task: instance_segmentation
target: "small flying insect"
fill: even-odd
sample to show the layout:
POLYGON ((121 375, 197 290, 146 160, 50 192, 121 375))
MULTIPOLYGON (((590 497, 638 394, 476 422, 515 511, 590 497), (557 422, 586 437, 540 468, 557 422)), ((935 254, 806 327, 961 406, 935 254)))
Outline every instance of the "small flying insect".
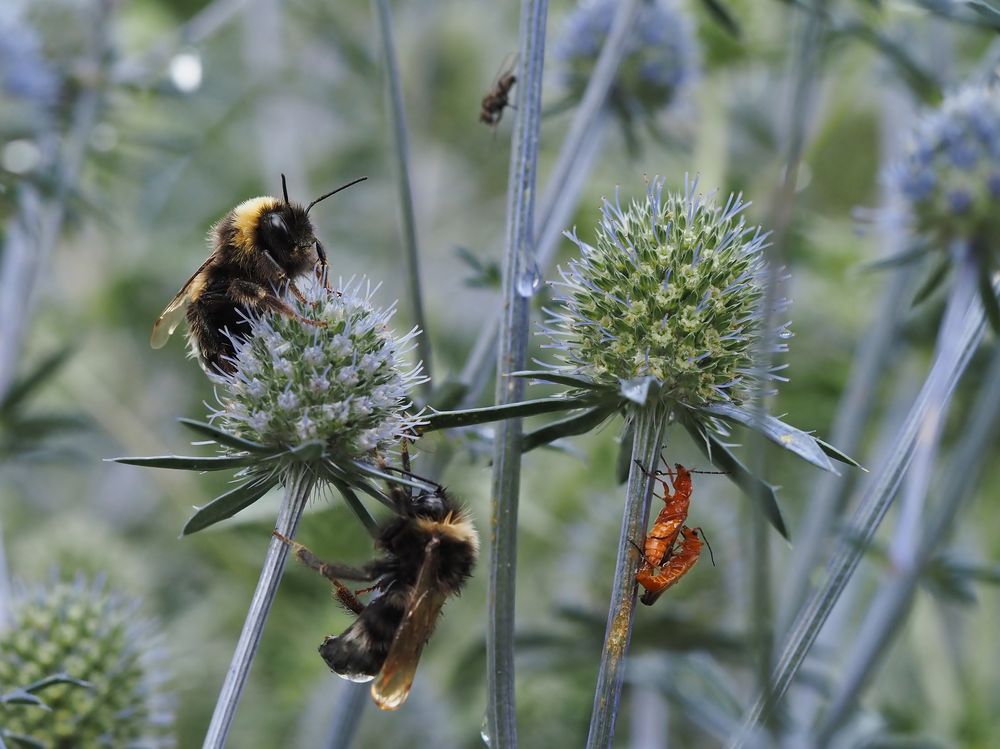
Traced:
POLYGON ((234 371, 232 336, 246 333, 250 327, 245 317, 249 311, 270 311, 297 318, 308 324, 321 326, 325 323, 300 315, 274 292, 283 285, 300 301, 305 300, 293 280, 311 270, 327 285, 327 257, 307 215, 313 206, 331 196, 368 178, 362 177, 321 196, 305 207, 289 200, 285 178, 282 174, 283 202, 274 197, 258 197, 241 202, 212 227, 210 234, 211 254, 181 288, 154 323, 149 344, 155 349, 163 347, 186 315, 189 336, 206 371, 225 374, 234 371))
POLYGON ((515 62, 511 62, 509 66, 501 68, 489 90, 482 100, 479 121, 494 127, 501 121, 504 109, 510 105, 509 94, 517 79, 513 71, 515 67, 515 62))
MULTIPOLYGON (((344 678, 356 682, 374 681, 371 692, 374 702, 383 710, 395 710, 407 699, 422 650, 433 630, 443 605, 450 596, 459 594, 474 567, 480 543, 468 511, 457 504, 441 485, 413 476, 417 481, 434 488, 415 492, 394 486, 389 492, 397 508, 397 516, 381 527, 376 534, 376 545, 384 555, 360 567, 322 562, 305 547, 275 532, 275 536, 290 545, 299 560, 332 581, 338 601, 358 618, 339 636, 327 636, 318 650, 330 669, 344 678), (340 579, 373 582, 371 587, 352 593, 340 579), (374 596, 366 606, 356 595, 374 591, 374 596)), ((406 469, 403 476, 412 476, 406 469)))
MULTIPOLYGON (((674 585, 692 568, 699 558, 704 537, 700 529, 693 529, 683 524, 687 518, 692 490, 691 472, 679 463, 673 469, 667 468, 666 472, 656 471, 651 477, 662 483, 664 504, 645 540, 644 547, 639 549, 644 561, 636 575, 636 582, 646 590, 640 599, 643 604, 652 605, 666 590, 674 585), (658 477, 668 475, 673 491, 666 480, 658 477), (683 539, 677 544, 679 535, 683 539)), ((639 468, 650 475, 642 465, 637 462, 639 468)))

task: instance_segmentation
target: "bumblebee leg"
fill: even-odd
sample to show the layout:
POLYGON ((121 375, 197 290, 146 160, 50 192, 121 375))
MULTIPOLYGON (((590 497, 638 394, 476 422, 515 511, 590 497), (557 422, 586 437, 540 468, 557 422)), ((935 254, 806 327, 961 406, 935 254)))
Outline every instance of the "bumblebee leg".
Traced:
MULTIPOLYGON (((304 323, 320 327, 326 327, 326 322, 313 319, 301 315, 285 302, 259 284, 241 279, 234 279, 231 283, 229 289, 230 295, 233 300, 248 307, 275 312, 297 319, 304 323)), ((289 290, 294 289, 293 294, 304 301, 303 297, 294 284, 290 284, 289 290)))
POLYGON ((273 535, 292 549, 295 556, 304 565, 318 572, 328 579, 334 586, 336 597, 343 607, 359 616, 365 608, 353 592, 339 580, 338 576, 350 579, 369 579, 367 571, 354 569, 346 566, 329 564, 319 559, 306 547, 288 538, 277 531, 272 531, 273 535))
POLYGON ((327 256, 322 244, 317 239, 315 245, 318 257, 318 261, 315 268, 316 275, 322 282, 325 289, 330 290, 331 288, 329 277, 329 268, 327 256))

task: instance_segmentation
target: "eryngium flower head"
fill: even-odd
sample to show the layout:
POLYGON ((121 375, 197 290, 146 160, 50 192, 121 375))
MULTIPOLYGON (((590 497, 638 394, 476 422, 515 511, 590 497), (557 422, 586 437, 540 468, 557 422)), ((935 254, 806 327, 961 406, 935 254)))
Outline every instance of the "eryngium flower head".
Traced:
POLYGON ((233 336, 236 369, 230 376, 215 376, 222 389, 218 396, 221 408, 211 416, 218 428, 266 446, 288 449, 307 442, 322 441, 328 454, 357 458, 412 433, 416 420, 407 413, 409 388, 422 381, 420 367, 408 368, 402 361, 418 331, 414 330, 397 339, 387 326, 394 309, 378 309, 370 303, 374 290, 368 283, 353 280, 334 292, 313 281, 302 287, 304 302, 287 293, 284 299, 300 316, 323 323, 323 327, 280 314, 251 314, 248 337, 233 336))
POLYGON ((49 709, 32 705, 0 705, 0 725, 9 734, 26 736, 48 749, 68 747, 173 747, 171 736, 172 719, 169 696, 162 691, 165 680, 153 625, 137 616, 138 603, 108 591, 101 581, 89 584, 79 577, 74 583, 58 583, 19 592, 13 603, 11 625, 0 632, 0 685, 24 685, 61 672, 90 684, 91 688, 68 684, 48 687, 38 695, 49 709))
MULTIPOLYGON (((563 309, 549 311, 547 334, 555 341, 562 361, 574 373, 603 386, 618 388, 625 397, 643 403, 651 386, 659 399, 695 407, 725 400, 738 404, 745 400, 754 380, 753 358, 762 332, 763 276, 767 267, 762 255, 767 235, 758 227, 748 225, 742 213, 747 204, 732 194, 723 206, 696 194, 697 183, 685 183, 684 193, 663 193, 663 179, 655 178, 649 186, 646 197, 622 211, 617 194, 614 203, 604 200, 595 247, 567 233, 582 253, 561 272, 563 292, 556 296, 563 309)), ((788 338, 785 324, 778 330, 778 339, 788 338)), ((782 299, 774 312, 782 311, 787 303, 782 299)), ((785 351, 787 346, 779 341, 774 350, 785 351)))
MULTIPOLYGON (((699 56, 693 25, 688 17, 671 0, 655 0, 643 3, 629 36, 611 95, 612 103, 630 114, 655 112, 676 102, 681 94, 696 79, 699 68, 699 56)), ((617 4, 617 0, 596 0, 582 3, 568 18, 560 38, 556 43, 555 54, 561 68, 564 85, 576 99, 581 96, 592 74, 602 47, 611 27, 617 4)))
POLYGON ((917 231, 944 241, 956 239, 982 241, 1000 238, 1000 91, 989 85, 970 85, 946 97, 939 108, 925 115, 913 132, 905 157, 890 171, 889 178, 906 200, 917 231))

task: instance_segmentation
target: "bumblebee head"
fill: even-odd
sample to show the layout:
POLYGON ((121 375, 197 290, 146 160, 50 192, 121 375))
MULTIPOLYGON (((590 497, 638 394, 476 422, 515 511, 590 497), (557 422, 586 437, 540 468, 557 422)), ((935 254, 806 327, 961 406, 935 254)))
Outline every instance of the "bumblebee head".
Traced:
POLYGON ((314 205, 344 189, 366 179, 362 177, 319 197, 305 207, 289 200, 285 176, 282 174, 282 187, 283 201, 273 198, 257 198, 247 201, 236 208, 234 221, 237 232, 237 244, 245 250, 263 252, 290 278, 307 272, 319 264, 324 269, 327 263, 325 250, 317 238, 308 215, 314 205))

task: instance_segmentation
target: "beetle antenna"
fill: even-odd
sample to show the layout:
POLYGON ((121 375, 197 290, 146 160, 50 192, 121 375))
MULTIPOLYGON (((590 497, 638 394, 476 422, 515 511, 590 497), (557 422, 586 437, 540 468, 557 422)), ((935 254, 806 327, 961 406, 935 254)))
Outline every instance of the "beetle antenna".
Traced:
POLYGON ((360 182, 367 180, 367 176, 365 176, 354 180, 340 187, 317 198, 308 205, 305 212, 308 214, 310 210, 314 205, 339 192, 360 182))

